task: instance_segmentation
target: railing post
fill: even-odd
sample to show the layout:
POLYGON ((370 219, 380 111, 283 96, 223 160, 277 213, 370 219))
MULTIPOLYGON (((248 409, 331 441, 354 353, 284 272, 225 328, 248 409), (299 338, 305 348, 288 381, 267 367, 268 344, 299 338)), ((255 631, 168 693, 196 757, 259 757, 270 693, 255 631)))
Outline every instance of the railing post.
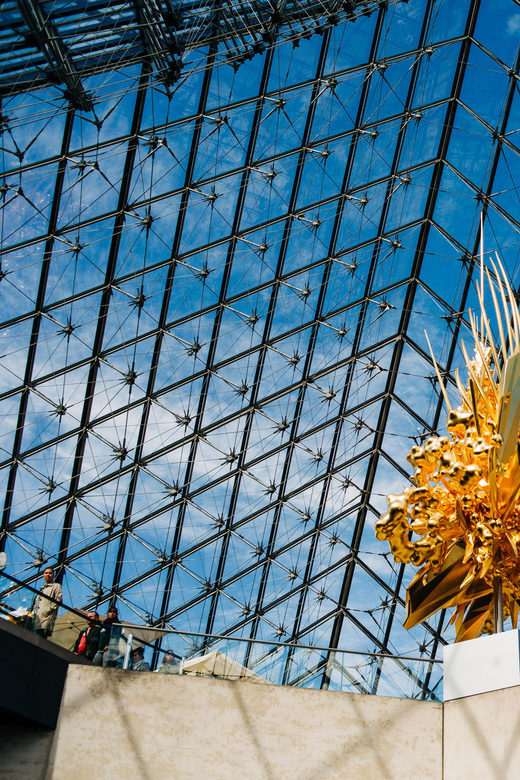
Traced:
POLYGON ((128 669, 129 667, 130 654, 132 650, 133 633, 129 633, 127 637, 127 643, 123 663, 123 669, 128 669))
POLYGON ((495 577, 493 583, 494 620, 494 633, 499 633, 503 632, 503 600, 502 581, 499 577, 495 577))

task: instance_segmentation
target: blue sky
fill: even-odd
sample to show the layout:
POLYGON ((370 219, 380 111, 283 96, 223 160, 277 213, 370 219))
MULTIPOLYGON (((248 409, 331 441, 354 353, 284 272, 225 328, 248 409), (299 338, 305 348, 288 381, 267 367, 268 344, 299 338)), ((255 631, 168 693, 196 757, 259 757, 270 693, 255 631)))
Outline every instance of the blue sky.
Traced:
MULTIPOLYGON (((416 437, 445 424, 424 333, 426 329, 440 365, 452 371, 462 364, 457 324, 464 335, 468 308, 477 304, 469 269, 477 243, 483 191, 486 195, 485 251, 499 250, 514 286, 518 288, 518 89, 515 75, 520 14, 514 0, 482 1, 470 45, 463 39, 470 2, 412 0, 332 28, 329 34, 280 45, 233 70, 228 64, 213 69, 202 107, 205 50, 187 54, 182 78, 168 93, 153 75, 139 91, 140 67, 135 65, 93 76, 84 83, 94 99, 94 113, 75 112, 68 146, 62 158, 66 105, 55 87, 6 98, 2 109, 9 122, 1 140, 3 177, 1 302, 3 315, 0 384, 0 481, 4 495, 11 476, 6 548, 12 575, 35 582, 37 549, 52 563, 59 557, 66 506, 76 500, 63 578, 65 601, 76 606, 92 605, 102 587, 101 607, 115 592, 122 615, 137 622, 166 615, 168 624, 182 630, 238 633, 266 638, 298 636, 302 642, 327 645, 340 615, 340 648, 372 651, 386 641, 393 652, 416 655, 423 644, 432 650, 437 623, 404 633, 402 604, 392 607, 399 571, 371 530, 387 493, 401 490, 409 470, 405 458, 416 437), (122 222, 119 203, 124 168, 136 144, 122 222), (342 585, 347 567, 354 566, 346 617, 342 618, 342 585), (88 423, 79 481, 71 495, 71 479, 88 423), (28 397, 22 436, 15 437, 23 395, 28 397), (54 236, 49 238, 52 203, 60 196, 54 236), (40 313, 36 349, 29 348, 37 308, 40 313), (92 398, 86 398, 87 378, 96 370, 92 398), (140 110, 138 135, 130 137, 136 107, 140 110), (99 325, 100 306, 106 306, 103 331, 99 325), (60 158, 64 179, 56 192, 60 158)), ((399 668, 390 673, 384 690, 416 690, 399 668)))

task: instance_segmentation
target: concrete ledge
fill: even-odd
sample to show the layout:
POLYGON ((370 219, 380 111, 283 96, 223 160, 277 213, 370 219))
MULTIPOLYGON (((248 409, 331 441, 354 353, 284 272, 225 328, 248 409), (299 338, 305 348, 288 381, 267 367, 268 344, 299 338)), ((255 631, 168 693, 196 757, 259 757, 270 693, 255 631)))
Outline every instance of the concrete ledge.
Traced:
POLYGON ((444 706, 444 780, 517 780, 520 776, 520 686, 505 689, 446 702, 444 706))
POLYGON ((94 768, 96 780, 111 780, 118 776, 149 780, 342 780, 517 780, 520 776, 520 686, 440 703, 274 686, 260 686, 250 682, 132 672, 69 664, 58 724, 55 732, 37 725, 0 727, 0 777, 15 780, 92 780, 92 764, 84 758, 94 751, 99 758, 94 768))
POLYGON ((130 777, 142 780, 245 780, 360 780, 442 780, 442 703, 343 693, 202 678, 134 672, 70 665, 46 780, 91 780, 92 768, 84 758, 93 749, 103 759, 96 764, 96 780, 130 777))

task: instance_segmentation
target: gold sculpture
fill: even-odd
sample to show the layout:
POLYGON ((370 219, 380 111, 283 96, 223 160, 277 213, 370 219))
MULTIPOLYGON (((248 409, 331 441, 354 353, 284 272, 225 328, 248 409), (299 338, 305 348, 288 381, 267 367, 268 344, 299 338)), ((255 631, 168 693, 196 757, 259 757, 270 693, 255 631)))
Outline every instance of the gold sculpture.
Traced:
POLYGON ((516 629, 520 599, 520 470, 518 437, 520 422, 520 315, 504 269, 497 255, 497 264, 491 263, 495 279, 494 283, 481 255, 480 282, 477 286, 480 308, 480 322, 468 312, 475 344, 474 358, 470 360, 463 343, 462 348, 468 372, 467 385, 463 386, 457 371, 454 376, 462 400, 458 408, 452 408, 432 352, 435 369, 449 412, 446 425, 449 436, 431 436, 420 446, 413 446, 406 458, 414 468, 413 483, 400 494, 387 496, 388 509, 375 524, 377 539, 388 541, 395 560, 421 567, 407 589, 405 629, 412 628, 442 608, 456 607, 450 623, 456 623, 456 641, 470 639, 493 629, 493 593, 502 590, 504 615, 510 616, 516 629), (495 344, 484 304, 484 273, 489 287, 500 340, 499 349, 495 344))

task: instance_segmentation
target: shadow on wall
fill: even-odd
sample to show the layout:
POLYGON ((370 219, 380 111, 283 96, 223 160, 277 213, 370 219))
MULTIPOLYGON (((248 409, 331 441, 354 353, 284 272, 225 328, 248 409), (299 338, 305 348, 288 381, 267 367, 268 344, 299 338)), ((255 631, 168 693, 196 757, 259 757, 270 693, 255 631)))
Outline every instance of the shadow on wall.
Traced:
MULTIPOLYGON (((384 724, 380 723, 376 727, 366 722, 361 707, 357 706, 356 698, 361 694, 346 694, 353 696, 352 704, 355 712, 358 725, 362 732, 362 737, 354 741, 345 734, 345 740, 343 745, 333 752, 326 751, 326 758, 311 767, 302 768, 301 774, 298 774, 298 780, 325 780, 329 777, 338 777, 338 771, 343 773, 356 757, 362 758, 360 770, 363 764, 376 764, 378 773, 373 776, 388 780, 396 777, 388 763, 384 761, 377 748, 380 741, 384 724)), ((276 756, 272 754, 270 763, 267 751, 262 747, 261 738, 255 723, 256 719, 249 709, 243 686, 234 686, 233 691, 234 699, 239 710, 246 730, 256 751, 259 763, 263 769, 266 780, 283 780, 280 774, 276 774, 276 756)), ((312 736, 313 729, 311 721, 309 725, 308 738, 312 736)), ((400 718, 391 718, 394 725, 398 722, 400 718)), ((422 773, 417 773, 417 780, 423 777, 422 773)), ((355 770, 352 777, 357 776, 361 778, 355 770)), ((411 776, 407 776, 407 780, 412 780, 411 776)), ((342 775, 346 778, 351 775, 342 775)))
MULTIPOLYGON (((67 705, 76 712, 84 711, 87 718, 91 713, 91 706, 93 702, 99 702, 99 719, 89 735, 103 754, 109 748, 114 749, 111 737, 111 723, 113 718, 104 719, 103 714, 106 710, 100 703, 108 696, 112 698, 116 711, 109 714, 117 716, 128 741, 124 746, 126 752, 130 749, 134 760, 133 764, 140 774, 134 776, 134 780, 154 780, 147 769, 147 762, 140 745, 143 741, 143 735, 137 732, 138 720, 129 716, 126 703, 121 695, 120 674, 127 675, 139 675, 139 672, 117 671, 115 675, 112 670, 100 669, 96 668, 90 686, 82 691, 76 691, 67 705), (106 745, 102 734, 106 735, 106 745)), ((50 773, 46 777, 50 780, 54 777, 53 766, 56 760, 57 744, 54 744, 50 757, 50 773)), ((85 746, 80 745, 78 740, 78 749, 82 751, 85 746)), ((58 741, 59 735, 60 722, 58 722, 58 741)), ((121 747, 115 746, 116 753, 121 747)))
POLYGON ((322 691, 179 675, 161 675, 81 666, 70 668, 47 780, 92 780, 82 759, 93 744, 103 759, 96 780, 123 775, 140 780, 301 780, 442 780, 442 705, 438 703, 322 691))
POLYGON ((445 780, 517 780, 520 776, 520 688, 514 687, 450 701, 444 705, 445 754, 445 780))
POLYGON ((11 724, 3 723, 0 727, 0 780, 44 780, 48 764, 54 734, 54 730, 34 724, 11 724))

